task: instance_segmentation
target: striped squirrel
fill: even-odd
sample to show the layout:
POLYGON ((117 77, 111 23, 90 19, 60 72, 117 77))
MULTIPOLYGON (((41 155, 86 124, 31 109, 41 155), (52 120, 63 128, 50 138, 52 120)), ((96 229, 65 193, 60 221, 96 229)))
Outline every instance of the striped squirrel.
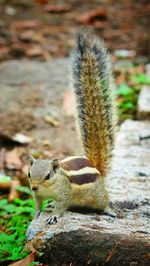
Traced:
POLYGON ((50 223, 56 222, 57 218, 61 215, 71 206, 87 207, 95 209, 105 210, 108 205, 108 193, 105 187, 105 178, 109 171, 114 143, 114 130, 115 126, 114 111, 114 105, 112 97, 112 91, 113 81, 110 64, 109 56, 101 40, 94 39, 90 40, 90 37, 84 33, 79 33, 77 37, 77 43, 73 54, 72 67, 72 81, 76 96, 77 112, 77 122, 80 135, 84 150, 84 156, 72 156, 60 161, 58 159, 50 160, 37 160, 30 156, 30 163, 29 180, 33 195, 37 215, 41 209, 43 199, 52 198, 53 202, 46 207, 45 211, 51 212, 50 223))

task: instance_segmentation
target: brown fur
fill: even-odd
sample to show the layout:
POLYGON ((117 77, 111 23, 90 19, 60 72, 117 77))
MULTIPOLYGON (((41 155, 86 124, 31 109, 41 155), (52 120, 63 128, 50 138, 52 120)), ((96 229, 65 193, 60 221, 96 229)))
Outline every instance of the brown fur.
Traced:
POLYGON ((70 182, 76 184, 81 185, 94 182, 99 178, 99 175, 98 174, 94 174, 88 173, 90 174, 85 174, 77 175, 69 176, 68 178, 70 182))
POLYGON ((60 166, 65 170, 74 170, 76 171, 81 169, 85 167, 93 167, 89 160, 85 158, 76 158, 65 162, 61 161, 63 162, 60 162, 60 166))

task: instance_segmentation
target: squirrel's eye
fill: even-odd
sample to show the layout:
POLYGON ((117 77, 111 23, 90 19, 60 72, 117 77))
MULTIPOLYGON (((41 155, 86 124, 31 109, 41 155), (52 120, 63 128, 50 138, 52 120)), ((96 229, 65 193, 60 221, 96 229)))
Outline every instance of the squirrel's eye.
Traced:
POLYGON ((51 179, 50 178, 50 173, 48 173, 45 178, 45 180, 51 179))
POLYGON ((31 178, 30 172, 28 172, 28 177, 31 178))

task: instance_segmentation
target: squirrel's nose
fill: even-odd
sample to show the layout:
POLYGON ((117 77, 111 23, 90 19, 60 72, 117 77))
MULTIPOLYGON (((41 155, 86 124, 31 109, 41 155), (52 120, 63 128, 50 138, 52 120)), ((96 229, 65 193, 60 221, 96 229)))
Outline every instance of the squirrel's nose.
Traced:
POLYGON ((38 187, 36 186, 32 186, 32 190, 35 191, 39 190, 38 189, 38 187))

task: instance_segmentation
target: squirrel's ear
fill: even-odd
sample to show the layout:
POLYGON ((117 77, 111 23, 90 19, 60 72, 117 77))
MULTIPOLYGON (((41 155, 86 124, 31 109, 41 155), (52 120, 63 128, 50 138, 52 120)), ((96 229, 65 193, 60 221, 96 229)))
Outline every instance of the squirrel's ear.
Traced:
POLYGON ((53 159, 51 162, 51 166, 55 173, 60 167, 59 160, 57 159, 53 159))
POLYGON ((35 161, 36 161, 34 157, 31 155, 29 157, 29 162, 31 166, 32 166, 35 161))

